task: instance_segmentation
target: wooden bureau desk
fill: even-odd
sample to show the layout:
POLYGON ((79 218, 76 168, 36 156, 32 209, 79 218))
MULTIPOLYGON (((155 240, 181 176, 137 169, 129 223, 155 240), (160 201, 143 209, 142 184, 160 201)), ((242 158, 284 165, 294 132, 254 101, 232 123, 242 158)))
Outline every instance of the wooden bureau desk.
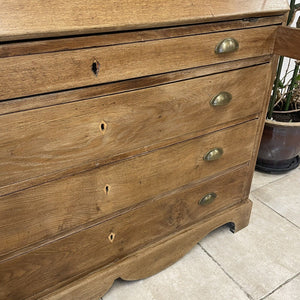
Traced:
POLYGON ((229 223, 234 232, 248 225, 251 207, 248 196, 276 63, 274 51, 277 29, 285 22, 288 6, 284 0, 226 1, 182 0, 158 1, 58 1, 2 1, 0 13, 0 282, 0 299, 99 299, 119 277, 128 280, 144 278, 162 270, 182 257, 202 238, 217 227, 229 223))

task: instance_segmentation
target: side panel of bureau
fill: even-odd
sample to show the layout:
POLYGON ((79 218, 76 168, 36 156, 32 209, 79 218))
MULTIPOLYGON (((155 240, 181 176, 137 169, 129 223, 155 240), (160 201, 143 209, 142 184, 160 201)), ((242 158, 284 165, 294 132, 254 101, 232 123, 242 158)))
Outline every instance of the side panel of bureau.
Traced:
POLYGON ((207 129, 220 124, 240 119, 257 114, 261 111, 264 94, 256 91, 266 89, 265 79, 270 71, 270 64, 266 64, 249 68, 208 76, 127 93, 34 110, 0 116, 0 186, 4 186, 46 174, 59 171, 92 161, 103 164, 109 158, 138 149, 142 152, 144 147, 159 142, 176 137, 182 140, 185 134, 207 129), (214 107, 210 105, 210 101, 220 93, 225 91, 232 95, 232 101, 226 106, 214 107))
POLYGON ((169 234, 177 231, 200 220, 205 216, 239 202, 248 168, 242 167, 211 180, 191 185, 161 198, 147 203, 143 206, 118 217, 65 238, 15 258, 0 263, 0 299, 22 299, 57 284, 61 285, 65 281, 77 275, 81 276, 90 271, 120 260, 138 249, 156 241, 169 234), (205 206, 201 206, 197 203, 204 196, 213 190, 217 195, 215 202, 205 206))

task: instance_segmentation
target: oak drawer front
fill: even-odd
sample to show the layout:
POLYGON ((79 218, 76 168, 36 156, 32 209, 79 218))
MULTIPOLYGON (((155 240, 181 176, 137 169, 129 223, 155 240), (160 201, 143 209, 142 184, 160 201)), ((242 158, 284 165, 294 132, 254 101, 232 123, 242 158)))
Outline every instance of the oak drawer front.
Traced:
POLYGON ((0 100, 15 98, 31 95, 86 86, 144 76, 205 65, 270 54, 273 48, 276 26, 267 27, 189 36, 135 43, 68 51, 0 58, 0 100), (234 38, 239 44, 239 48, 236 52, 217 54, 215 52, 216 46, 226 38, 234 38))
POLYGON ((38 292, 48 287, 78 274, 86 272, 122 258, 136 250, 160 238, 185 227, 200 220, 206 215, 229 206, 240 201, 248 167, 243 167, 214 179, 189 186, 155 201, 150 201, 142 207, 110 220, 37 249, 6 262, 0 263, 0 281, 2 296, 8 299, 16 299, 28 297, 30 292, 38 292), (202 205, 201 200, 213 191, 217 196, 211 204, 202 205), (18 286, 18 292, 13 288, 18 286), (22 274, 30 274, 25 276, 22 274))
POLYGON ((175 138, 250 115, 260 112, 265 94, 256 92, 266 90, 266 83, 265 79, 270 71, 270 64, 259 66, 193 79, 132 92, 34 110, 6 115, 0 117, 1 130, 0 137, 0 187, 81 165, 90 162, 104 163, 107 159, 121 155, 129 155, 134 150, 146 151, 142 147, 164 142, 168 143, 168 139, 175 138), (212 99, 225 93, 232 96, 231 102, 224 106, 211 106, 212 99))
POLYGON ((114 213, 188 184, 249 161, 251 159, 258 121, 254 120, 249 122, 158 150, 145 155, 126 160, 76 175, 68 177, 24 190, 1 198, 0 205, 1 216, 0 221, 0 239, 7 242, 0 244, 0 254, 4 254, 15 250, 53 237, 57 235, 114 213), (205 161, 204 156, 214 148, 222 148, 224 154, 220 159, 213 161, 205 161))

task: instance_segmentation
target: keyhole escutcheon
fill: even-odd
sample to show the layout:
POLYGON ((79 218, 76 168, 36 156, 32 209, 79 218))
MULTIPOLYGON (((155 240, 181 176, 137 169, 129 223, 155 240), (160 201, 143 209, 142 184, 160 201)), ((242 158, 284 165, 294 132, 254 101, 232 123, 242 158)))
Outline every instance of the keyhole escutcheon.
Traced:
POLYGON ((107 126, 106 122, 102 121, 101 122, 99 126, 100 132, 104 135, 106 131, 107 127, 107 126))
POLYGON ((109 240, 112 244, 115 238, 115 233, 111 232, 108 237, 109 240))
POLYGON ((92 71, 96 77, 97 75, 98 77, 98 74, 100 70, 100 65, 99 60, 98 62, 95 58, 93 63, 92 64, 92 68, 91 66, 92 71))

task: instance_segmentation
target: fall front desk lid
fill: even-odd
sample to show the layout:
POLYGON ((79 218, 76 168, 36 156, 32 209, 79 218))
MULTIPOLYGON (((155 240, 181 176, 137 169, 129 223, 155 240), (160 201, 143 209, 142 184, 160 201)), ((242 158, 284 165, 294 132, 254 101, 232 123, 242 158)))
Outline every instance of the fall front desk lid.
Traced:
POLYGON ((251 17, 279 15, 284 13, 290 8, 285 0, 253 0, 249 1, 231 0, 217 0, 213 1, 203 0, 101 0, 44 0, 0 0, 0 41, 7 41, 49 37, 54 37, 118 31, 148 28, 153 28, 218 21, 251 17))

